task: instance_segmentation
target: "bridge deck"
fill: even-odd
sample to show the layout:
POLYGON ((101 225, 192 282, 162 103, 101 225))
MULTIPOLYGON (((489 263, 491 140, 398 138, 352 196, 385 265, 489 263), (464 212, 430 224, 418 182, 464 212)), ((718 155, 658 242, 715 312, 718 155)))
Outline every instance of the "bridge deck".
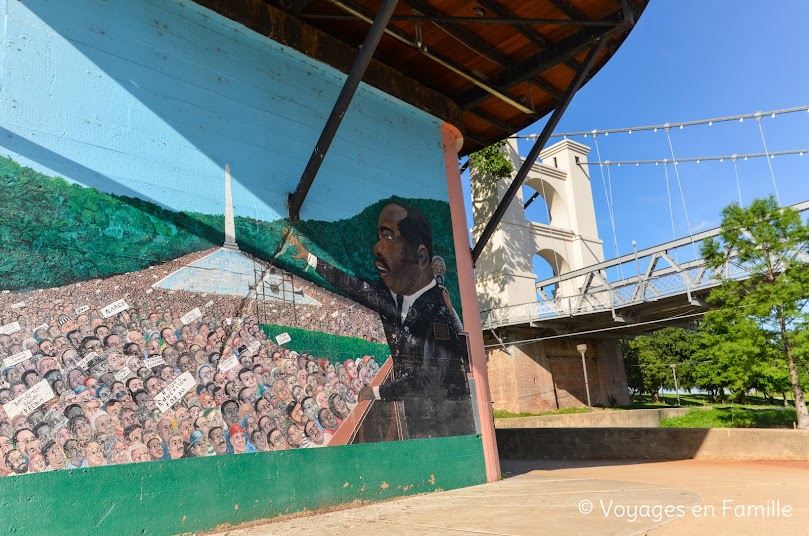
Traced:
MULTIPOLYGON (((750 271, 731 254, 722 268, 716 271, 706 266, 703 258, 697 258, 702 242, 719 236, 721 229, 716 228, 693 235, 541 281, 536 284, 537 300, 528 303, 490 309, 481 312, 483 327, 489 330, 498 327, 526 325, 533 327, 541 324, 580 328, 589 326, 593 328, 638 324, 667 319, 670 325, 681 325, 684 317, 689 318, 706 310, 705 296, 725 279, 741 280, 750 276, 750 271), (580 292, 570 296, 561 296, 555 288, 567 281, 574 282, 580 292), (636 273, 630 277, 625 277, 624 273, 636 273)), ((800 212, 809 210, 809 200, 790 207, 800 212)))

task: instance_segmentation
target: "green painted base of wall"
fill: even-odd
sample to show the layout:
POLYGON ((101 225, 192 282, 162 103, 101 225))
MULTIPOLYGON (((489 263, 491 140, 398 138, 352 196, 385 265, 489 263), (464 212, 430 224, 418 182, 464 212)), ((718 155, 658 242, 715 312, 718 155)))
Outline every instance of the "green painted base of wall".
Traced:
POLYGON ((376 501, 400 496, 462 487, 484 483, 486 479, 482 443, 479 436, 453 437, 202 458, 61 471, 2 478, 0 482, 1 534, 66 534, 165 535, 210 530, 222 524, 236 524, 309 510, 315 510, 362 501, 376 501))

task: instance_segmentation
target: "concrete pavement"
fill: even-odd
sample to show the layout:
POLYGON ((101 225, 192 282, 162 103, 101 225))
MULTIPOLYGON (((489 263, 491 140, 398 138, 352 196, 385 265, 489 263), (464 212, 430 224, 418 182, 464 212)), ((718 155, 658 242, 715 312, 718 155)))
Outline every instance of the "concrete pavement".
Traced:
POLYGON ((497 483, 401 499, 328 513, 273 522, 217 533, 222 536, 236 536, 332 534, 405 536, 475 534, 519 536, 528 535, 600 535, 627 536, 645 534, 656 536, 721 533, 738 535, 785 534, 805 534, 809 523, 809 462, 725 462, 694 460, 659 462, 503 461, 504 479, 497 483))

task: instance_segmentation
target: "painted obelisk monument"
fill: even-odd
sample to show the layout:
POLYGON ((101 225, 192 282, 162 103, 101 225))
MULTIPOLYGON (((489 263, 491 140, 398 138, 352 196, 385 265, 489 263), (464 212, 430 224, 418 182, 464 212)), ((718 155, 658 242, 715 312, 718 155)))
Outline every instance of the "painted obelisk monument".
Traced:
POLYGON ((230 171, 227 163, 225 169, 225 240, 223 246, 226 249, 237 251, 240 249, 239 248, 235 238, 235 227, 234 212, 232 200, 230 171))

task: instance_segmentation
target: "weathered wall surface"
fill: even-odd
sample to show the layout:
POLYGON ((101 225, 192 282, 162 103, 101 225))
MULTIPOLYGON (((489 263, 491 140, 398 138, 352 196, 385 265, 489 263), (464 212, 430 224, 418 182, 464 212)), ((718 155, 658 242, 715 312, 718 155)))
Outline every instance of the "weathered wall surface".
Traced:
POLYGON ((344 75, 195 3, 182 1, 0 0, 4 20, 0 61, 0 234, 4 254, 0 266, 0 491, 7 512, 0 530, 37 533, 177 533, 365 500, 480 483, 486 478, 480 437, 476 433, 465 367, 468 363, 440 120, 368 86, 360 87, 304 206, 300 222, 287 219, 287 195, 296 185, 344 79, 344 75))
POLYGON ((66 534, 107 534, 126 535, 195 533, 223 525, 235 525, 259 519, 385 499, 398 496, 458 488, 482 483, 483 466, 480 440, 473 436, 316 449, 116 466, 38 474, 16 478, 0 478, 0 503, 8 514, 3 516, 2 533, 41 535, 66 534))
POLYGON ((497 429, 498 448, 502 457, 508 459, 631 459, 664 460, 687 459, 736 460, 809 460, 809 432, 800 430, 752 429, 688 429, 666 428, 525 428, 497 429))
MULTIPOLYGON (((5 154, 48 175, 57 175, 102 191, 148 199, 171 209, 223 214, 222 173, 225 162, 232 166, 235 215, 267 220, 286 215, 286 193, 293 191, 345 76, 191 2, 99 2, 84 0, 67 3, 43 0, 17 1, 0 0, 0 10, 6 17, 2 66, 2 109, 4 119, 0 136, 5 154)), ((407 184, 410 197, 447 200, 442 151, 438 129, 441 121, 363 85, 350 108, 305 206, 301 218, 334 219, 354 216, 356 209, 392 195, 397 186, 407 184)))
MULTIPOLYGON (((589 345, 585 355, 592 404, 606 407, 628 405, 629 399, 625 373, 617 341, 602 341, 578 339, 571 341, 541 341, 527 344, 507 345, 511 353, 493 345, 488 348, 488 362, 492 400, 495 408, 517 413, 533 413, 573 407, 585 407, 587 403, 584 376, 580 354, 576 351, 576 343, 585 342, 589 345)), ((507 340, 524 340, 536 335, 530 330, 507 329, 500 332, 505 335, 507 340)), ((494 340, 490 339, 488 344, 494 344, 494 340)))
POLYGON ((656 428, 662 420, 681 416, 689 413, 689 408, 661 408, 659 409, 644 409, 620 411, 596 411, 589 413, 581 413, 512 418, 495 419, 495 428, 579 428, 602 427, 627 427, 631 428, 644 427, 656 428))

